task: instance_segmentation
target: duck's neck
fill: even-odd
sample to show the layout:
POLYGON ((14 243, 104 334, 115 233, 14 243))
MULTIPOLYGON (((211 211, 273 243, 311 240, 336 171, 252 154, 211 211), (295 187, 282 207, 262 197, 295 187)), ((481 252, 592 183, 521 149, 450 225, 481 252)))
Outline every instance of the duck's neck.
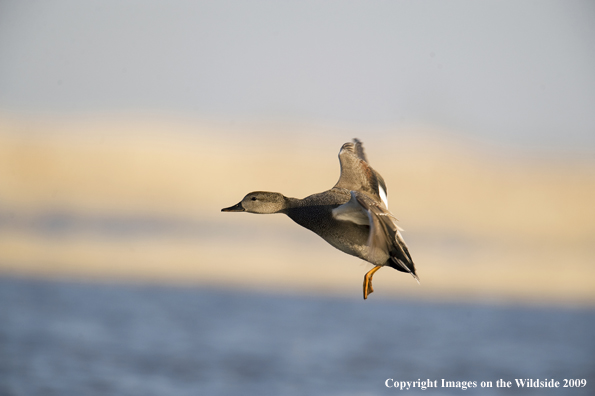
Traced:
POLYGON ((288 214, 288 211, 292 211, 290 210, 301 206, 300 203, 302 200, 296 198, 286 197, 284 195, 285 200, 285 204, 283 209, 277 213, 281 213, 288 214))

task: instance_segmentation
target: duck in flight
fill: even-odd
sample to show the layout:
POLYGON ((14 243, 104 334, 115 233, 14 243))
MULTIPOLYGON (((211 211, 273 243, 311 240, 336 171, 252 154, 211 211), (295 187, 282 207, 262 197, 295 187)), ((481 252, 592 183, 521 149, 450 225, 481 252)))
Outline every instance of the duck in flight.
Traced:
POLYGON ((363 296, 365 300, 373 292, 372 281, 373 274, 385 265, 402 272, 410 273, 419 283, 414 264, 405 242, 402 237, 394 215, 388 210, 387 189, 384 181, 380 174, 370 167, 366 158, 361 141, 355 139, 342 145, 339 155, 341 170, 340 178, 334 187, 327 191, 311 195, 302 199, 286 197, 282 193, 257 191, 249 193, 236 205, 222 209, 222 212, 245 212, 261 214, 284 213, 298 224, 316 233, 334 247, 346 253, 361 258, 375 266, 364 275, 363 296))

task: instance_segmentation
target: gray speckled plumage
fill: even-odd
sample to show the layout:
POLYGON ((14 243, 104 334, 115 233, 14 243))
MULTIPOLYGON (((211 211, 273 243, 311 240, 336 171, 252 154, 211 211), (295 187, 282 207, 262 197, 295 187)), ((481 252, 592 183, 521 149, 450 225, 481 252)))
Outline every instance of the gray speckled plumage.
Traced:
POLYGON ((396 222, 396 218, 388 211, 387 190, 383 178, 369 166, 361 142, 355 139, 343 145, 339 153, 341 172, 340 178, 334 187, 327 191, 311 195, 303 199, 289 198, 279 193, 257 191, 247 194, 239 204, 221 211, 245 211, 253 213, 284 213, 298 224, 316 233, 334 247, 346 253, 360 258, 378 266, 365 276, 364 286, 364 298, 373 291, 371 284, 371 276, 379 267, 388 266, 402 272, 408 272, 418 281, 415 267, 396 222))

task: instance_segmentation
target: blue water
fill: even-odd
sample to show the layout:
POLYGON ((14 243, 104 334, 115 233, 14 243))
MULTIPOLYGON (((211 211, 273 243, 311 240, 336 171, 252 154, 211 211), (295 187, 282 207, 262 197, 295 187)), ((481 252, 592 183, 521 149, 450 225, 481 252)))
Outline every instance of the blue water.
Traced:
POLYGON ((300 297, 202 288, 45 281, 0 277, 0 395, 77 395, 352 395, 414 393, 456 395, 464 394, 595 395, 595 311, 591 309, 544 308, 381 300, 372 296, 369 300, 321 297, 300 297), (477 381, 477 389, 447 388, 402 391, 384 386, 388 378, 401 381, 428 380, 477 381), (551 379, 587 379, 587 388, 517 389, 514 378, 551 379), (512 389, 495 388, 498 378, 513 382, 512 389), (492 381, 494 388, 480 388, 481 381, 492 381))

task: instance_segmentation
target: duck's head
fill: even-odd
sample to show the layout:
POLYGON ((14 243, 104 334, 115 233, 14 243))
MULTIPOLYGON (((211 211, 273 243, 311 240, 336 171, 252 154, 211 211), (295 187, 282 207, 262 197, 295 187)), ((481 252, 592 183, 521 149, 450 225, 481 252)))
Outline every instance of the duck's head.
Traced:
POLYGON ((235 205, 221 210, 223 212, 244 212, 263 214, 269 214, 281 212, 282 210, 286 208, 287 202, 287 198, 280 193, 256 191, 248 194, 244 197, 242 201, 235 205))

